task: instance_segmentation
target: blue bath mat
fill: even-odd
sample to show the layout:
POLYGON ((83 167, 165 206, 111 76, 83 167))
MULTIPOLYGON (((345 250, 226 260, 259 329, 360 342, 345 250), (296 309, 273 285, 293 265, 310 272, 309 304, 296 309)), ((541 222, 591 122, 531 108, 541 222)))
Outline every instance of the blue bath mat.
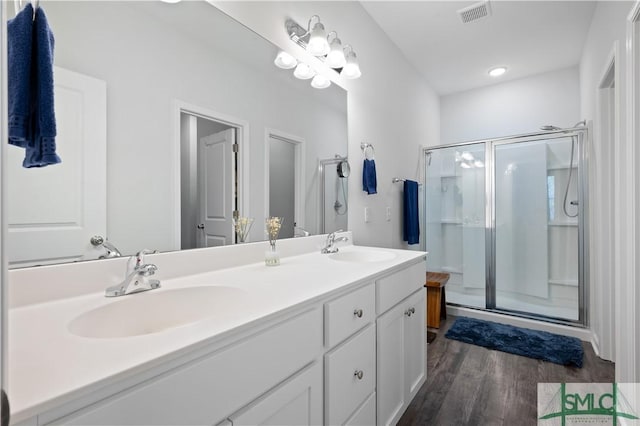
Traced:
POLYGON ((447 332, 445 337, 452 339, 501 351, 569 366, 582 367, 583 363, 583 350, 581 341, 577 338, 564 336, 542 331, 533 330, 465 317, 458 317, 453 325, 447 332))

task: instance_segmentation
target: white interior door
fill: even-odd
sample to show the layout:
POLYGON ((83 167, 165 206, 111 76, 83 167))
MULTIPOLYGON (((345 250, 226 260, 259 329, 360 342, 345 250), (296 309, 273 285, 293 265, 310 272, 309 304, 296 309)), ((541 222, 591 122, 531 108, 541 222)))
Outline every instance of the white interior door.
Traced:
POLYGON ((199 156, 198 167, 200 223, 201 231, 199 241, 199 247, 209 247, 226 245, 234 243, 233 222, 233 213, 235 209, 235 174, 233 146, 236 139, 236 130, 231 128, 200 139, 199 144, 199 156))
POLYGON ((90 238, 95 234, 106 236, 106 82, 97 79, 60 68, 55 66, 55 106, 57 126, 57 151, 62 160, 61 164, 40 168, 25 169, 21 166, 25 150, 9 145, 7 158, 8 256, 10 266, 30 266, 40 264, 64 262, 98 257, 101 253, 90 244, 90 238))

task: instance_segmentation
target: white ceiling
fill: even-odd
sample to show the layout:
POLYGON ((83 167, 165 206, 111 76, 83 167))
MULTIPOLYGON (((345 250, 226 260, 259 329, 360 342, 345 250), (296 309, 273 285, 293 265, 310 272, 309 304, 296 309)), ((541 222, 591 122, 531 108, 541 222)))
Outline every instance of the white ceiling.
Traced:
POLYGON ((361 1, 363 7, 386 33, 438 94, 444 95, 578 65, 596 3, 592 1, 491 1, 492 13, 490 17, 464 24, 456 11, 478 2, 472 1, 451 1, 361 1), (496 66, 505 66, 509 69, 502 77, 496 78, 488 76, 487 71, 496 66))

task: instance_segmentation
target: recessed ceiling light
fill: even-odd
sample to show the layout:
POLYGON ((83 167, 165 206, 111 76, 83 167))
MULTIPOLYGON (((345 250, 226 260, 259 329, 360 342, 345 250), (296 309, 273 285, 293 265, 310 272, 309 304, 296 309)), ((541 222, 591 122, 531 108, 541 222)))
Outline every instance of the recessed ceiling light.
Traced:
POLYGON ((497 77, 503 75, 507 70, 507 68, 505 67, 497 67, 490 70, 489 70, 488 74, 493 77, 497 77))

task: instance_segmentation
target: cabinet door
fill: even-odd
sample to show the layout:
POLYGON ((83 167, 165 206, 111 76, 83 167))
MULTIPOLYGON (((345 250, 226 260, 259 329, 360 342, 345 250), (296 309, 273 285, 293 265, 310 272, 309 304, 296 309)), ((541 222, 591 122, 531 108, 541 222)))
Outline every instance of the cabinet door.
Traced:
POLYGON ((378 337, 377 350, 377 373, 378 377, 377 392, 377 423, 385 425, 397 423, 400 417, 425 380, 426 376, 426 333, 425 320, 426 294, 423 287, 401 302, 377 320, 378 337))
POLYGON ((425 289, 421 289, 409 298, 407 299, 405 311, 410 310, 411 315, 404 315, 405 369, 406 391, 405 398, 408 404, 411 401, 426 379, 426 337, 425 318, 426 312, 425 289))
POLYGON ((377 319, 377 423, 385 425, 395 423, 394 419, 399 418, 405 404, 405 362, 404 345, 405 335, 404 330, 405 304, 401 303, 377 319))
POLYGON ((322 368, 320 363, 316 362, 284 383, 229 418, 234 426, 241 425, 322 425, 322 407, 323 403, 322 396, 322 368))

